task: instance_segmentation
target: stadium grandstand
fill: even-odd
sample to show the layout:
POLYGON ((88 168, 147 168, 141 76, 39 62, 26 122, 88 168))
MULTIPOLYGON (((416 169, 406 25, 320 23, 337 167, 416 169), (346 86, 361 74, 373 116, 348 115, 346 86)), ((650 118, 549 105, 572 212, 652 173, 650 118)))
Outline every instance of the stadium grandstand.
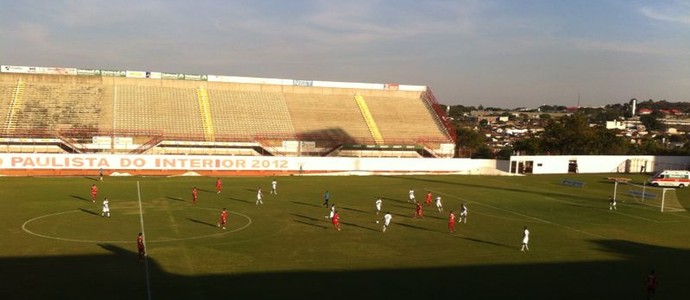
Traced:
POLYGON ((0 152, 11 153, 192 154, 272 156, 412 157, 454 157, 455 133, 430 89, 425 86, 388 84, 351 83, 151 72, 9 66, 3 65, 0 74, 1 129, 0 152))

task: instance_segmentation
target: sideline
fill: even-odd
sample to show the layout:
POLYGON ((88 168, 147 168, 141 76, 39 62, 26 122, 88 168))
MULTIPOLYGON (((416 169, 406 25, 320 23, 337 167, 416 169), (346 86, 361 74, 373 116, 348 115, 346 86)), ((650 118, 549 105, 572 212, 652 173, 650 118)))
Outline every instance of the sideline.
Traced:
POLYGON ((143 210, 142 205, 141 199, 140 184, 137 180, 137 192, 139 208, 140 218, 141 232, 143 236, 143 240, 145 252, 144 258, 145 270, 146 281, 147 291, 147 299, 150 300, 152 299, 151 293, 150 282, 149 268, 148 255, 148 250, 146 244, 146 236, 144 228, 143 210))

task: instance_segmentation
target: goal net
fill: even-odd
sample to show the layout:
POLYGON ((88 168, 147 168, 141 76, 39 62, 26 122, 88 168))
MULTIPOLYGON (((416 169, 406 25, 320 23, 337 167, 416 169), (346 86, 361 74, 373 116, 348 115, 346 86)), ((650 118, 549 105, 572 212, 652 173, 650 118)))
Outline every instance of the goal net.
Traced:
POLYGON ((617 202, 630 202, 657 208, 662 212, 672 212, 687 211, 681 204, 677 197, 675 188, 664 188, 635 184, 628 182, 621 182, 615 181, 614 196, 617 202))

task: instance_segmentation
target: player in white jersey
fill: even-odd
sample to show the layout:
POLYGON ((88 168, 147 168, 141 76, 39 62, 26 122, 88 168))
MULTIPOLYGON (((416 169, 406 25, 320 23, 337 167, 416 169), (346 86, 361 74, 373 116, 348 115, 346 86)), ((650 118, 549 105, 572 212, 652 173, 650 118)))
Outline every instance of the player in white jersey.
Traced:
POLYGON ((609 210, 617 210, 616 205, 616 199, 612 197, 609 197, 609 210))
POLYGON ((335 213, 336 207, 335 209, 335 204, 331 204, 330 210, 329 211, 329 215, 325 216, 326 219, 333 219, 333 217, 335 213))
POLYGON ((384 218, 384 224, 382 229, 382 233, 383 231, 385 233, 388 227, 389 226, 392 219, 392 215, 388 212, 384 215, 383 220, 384 218))
POLYGON ((413 188, 412 190, 411 188, 409 191, 409 199, 408 201, 412 203, 416 203, 416 198, 414 192, 413 188))
POLYGON ((382 200, 381 198, 377 198, 376 202, 375 200, 376 215, 378 216, 380 214, 382 207, 382 200))
POLYGON ((530 233, 527 227, 528 226, 524 226, 523 236, 522 245, 521 251, 525 251, 525 250, 529 251, 528 242, 529 244, 529 235, 530 233))
POLYGON ((102 214, 100 215, 110 217, 110 215, 109 202, 107 196, 103 201, 102 214))
POLYGON ((263 201, 262 200, 263 196, 262 189, 259 187, 257 190, 257 196, 256 205, 260 205, 259 204, 263 205, 263 201))
POLYGON ((466 223, 467 219, 468 212, 467 205, 466 207, 465 203, 462 203, 459 216, 460 216, 458 223, 466 223))
POLYGON ((437 195, 435 203, 437 208, 439 212, 442 212, 443 210, 441 199, 441 198, 442 197, 438 196, 437 195))
POLYGON ((272 187, 270 194, 271 194, 277 195, 277 180, 275 179, 273 179, 271 183, 271 187, 272 187))

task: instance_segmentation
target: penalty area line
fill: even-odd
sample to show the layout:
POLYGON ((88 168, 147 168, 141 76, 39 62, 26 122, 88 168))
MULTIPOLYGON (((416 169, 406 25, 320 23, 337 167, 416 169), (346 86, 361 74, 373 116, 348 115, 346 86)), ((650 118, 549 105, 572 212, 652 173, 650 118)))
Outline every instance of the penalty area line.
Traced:
MULTIPOLYGON (((146 242, 146 238, 144 222, 141 196, 140 185, 139 181, 137 181, 137 194, 139 207, 140 219, 141 232, 144 237, 144 249, 147 249, 146 242)), ((147 299, 150 300, 153 298, 151 296, 150 279, 148 260, 148 255, 145 255, 144 258, 145 272, 147 292, 147 299)))
POLYGON ((571 227, 566 225, 561 224, 540 218, 521 213, 513 210, 498 207, 487 204, 469 200, 446 193, 435 191, 431 191, 438 194, 442 194, 450 197, 462 200, 469 203, 474 203, 478 205, 490 208, 498 211, 502 211, 507 213, 534 220, 542 223, 549 224, 555 226, 564 228, 587 235, 588 235, 604 239, 609 239, 609 237, 571 227))

